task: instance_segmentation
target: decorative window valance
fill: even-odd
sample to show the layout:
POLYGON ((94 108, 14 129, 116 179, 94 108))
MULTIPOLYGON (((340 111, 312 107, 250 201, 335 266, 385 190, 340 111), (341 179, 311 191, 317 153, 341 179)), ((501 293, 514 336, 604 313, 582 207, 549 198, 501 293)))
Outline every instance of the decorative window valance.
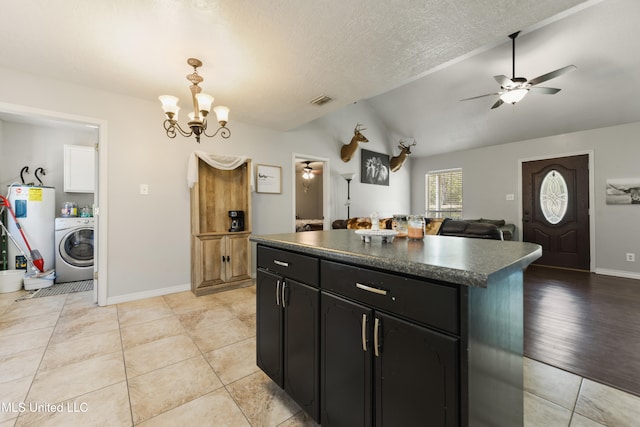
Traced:
MULTIPOLYGON (((199 151, 194 151, 189 158, 187 174, 188 185, 190 189, 198 180, 198 158, 200 158, 212 167, 223 170, 231 170, 235 169, 252 158, 245 156, 233 156, 221 155, 199 151)), ((253 170, 250 170, 250 174, 251 190, 253 191, 254 187, 253 170)))

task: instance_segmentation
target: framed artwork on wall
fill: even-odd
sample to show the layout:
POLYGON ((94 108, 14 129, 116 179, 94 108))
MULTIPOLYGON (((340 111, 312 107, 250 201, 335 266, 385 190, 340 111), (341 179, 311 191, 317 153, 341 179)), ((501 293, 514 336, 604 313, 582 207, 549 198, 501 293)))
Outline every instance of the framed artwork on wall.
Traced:
POLYGON ((277 194, 281 193, 281 166, 262 165, 258 164, 256 167, 256 193, 268 193, 277 194))
POLYGON ((361 148, 361 182, 364 183, 389 186, 389 173, 390 169, 389 167, 390 161, 388 155, 367 150, 361 148))
POLYGON ((625 179, 607 179, 606 184, 606 204, 640 204, 640 178, 629 178, 625 179))

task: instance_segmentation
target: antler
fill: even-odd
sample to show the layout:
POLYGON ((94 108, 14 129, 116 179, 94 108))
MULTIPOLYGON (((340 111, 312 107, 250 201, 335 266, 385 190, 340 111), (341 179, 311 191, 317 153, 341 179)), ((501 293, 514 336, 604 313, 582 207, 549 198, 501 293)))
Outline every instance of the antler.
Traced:
POLYGON ((409 145, 405 145, 405 142, 402 140, 399 141, 399 145, 398 148, 403 149, 408 149, 413 146, 416 146, 417 144, 416 140, 414 139, 413 143, 409 145))
POLYGON ((354 134, 358 134, 356 133, 366 130, 366 128, 362 128, 361 126, 362 126, 361 124, 357 124, 354 130, 354 134))

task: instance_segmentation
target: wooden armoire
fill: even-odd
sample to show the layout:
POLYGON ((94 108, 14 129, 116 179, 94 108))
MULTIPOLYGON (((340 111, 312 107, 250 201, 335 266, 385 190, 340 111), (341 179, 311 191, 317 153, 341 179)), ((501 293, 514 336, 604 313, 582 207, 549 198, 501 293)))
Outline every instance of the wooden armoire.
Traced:
POLYGON ((216 169, 198 157, 198 180, 191 189, 191 291, 197 296, 251 285, 251 252, 249 238, 251 231, 251 159, 232 170, 216 169), (229 211, 244 211, 244 230, 231 232, 229 211))

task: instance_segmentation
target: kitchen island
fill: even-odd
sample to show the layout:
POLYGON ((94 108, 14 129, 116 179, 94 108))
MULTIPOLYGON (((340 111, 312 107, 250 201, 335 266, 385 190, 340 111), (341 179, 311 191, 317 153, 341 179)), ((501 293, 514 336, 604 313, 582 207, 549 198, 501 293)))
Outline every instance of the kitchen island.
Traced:
POLYGON ((257 360, 259 367, 277 383, 312 417, 324 426, 383 426, 412 425, 447 426, 517 426, 523 424, 522 361, 523 329, 522 270, 541 255, 541 247, 535 244, 439 236, 427 236, 418 242, 399 238, 385 244, 375 238, 366 244, 351 229, 280 234, 250 237, 257 245, 257 360))

